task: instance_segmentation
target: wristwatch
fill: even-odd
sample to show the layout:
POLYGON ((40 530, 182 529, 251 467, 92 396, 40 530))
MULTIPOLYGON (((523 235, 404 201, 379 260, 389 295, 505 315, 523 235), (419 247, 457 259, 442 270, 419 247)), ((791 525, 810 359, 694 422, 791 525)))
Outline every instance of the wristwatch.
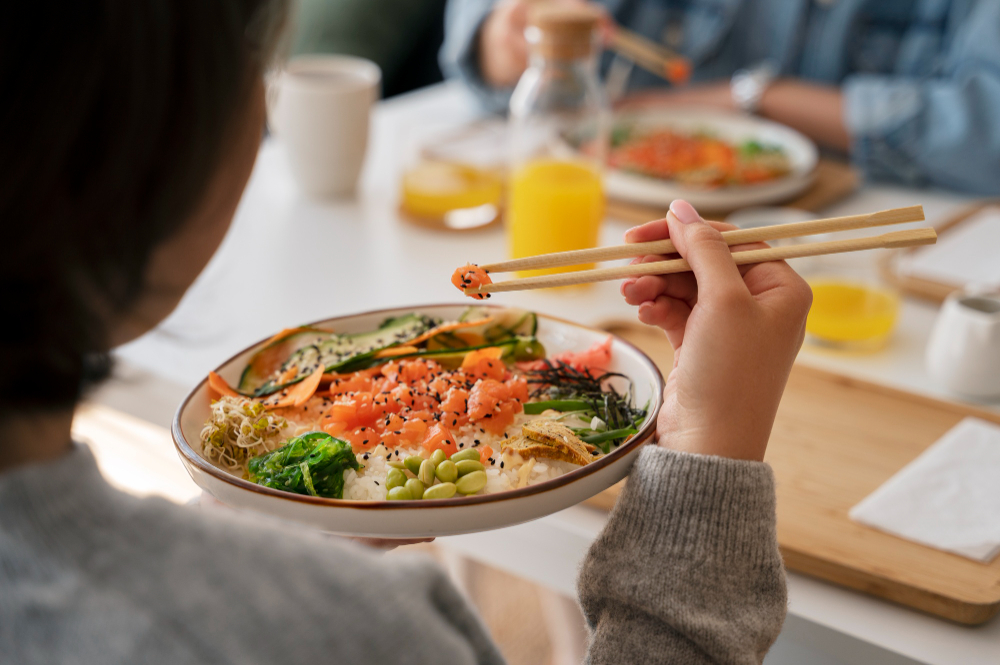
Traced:
POLYGON ((733 102, 739 109, 747 113, 756 113, 763 95, 767 88, 774 82, 778 74, 778 68, 771 61, 765 61, 749 68, 738 70, 732 77, 730 86, 733 102))

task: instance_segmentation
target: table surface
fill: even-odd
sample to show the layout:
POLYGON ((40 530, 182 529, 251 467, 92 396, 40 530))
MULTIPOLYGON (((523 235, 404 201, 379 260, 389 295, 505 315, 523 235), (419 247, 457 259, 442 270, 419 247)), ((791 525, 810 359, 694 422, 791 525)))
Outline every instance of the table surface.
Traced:
MULTIPOLYGON (((156 330, 117 351, 128 365, 142 368, 153 380, 133 386, 132 404, 145 389, 153 401, 173 393, 164 386, 192 386, 210 370, 241 349, 285 326, 363 310, 463 300, 448 280, 454 267, 468 261, 483 263, 505 258, 506 248, 502 229, 453 233, 430 230, 402 221, 397 210, 399 176, 405 161, 400 156, 419 134, 461 124, 477 116, 474 104, 461 88, 445 83, 379 104, 374 114, 368 156, 356 198, 323 202, 306 199, 295 189, 281 144, 266 139, 232 227, 222 246, 175 312, 156 330)), ((1000 650, 1000 620, 975 629, 957 626, 856 593, 793 574, 789 575, 790 622, 818 629, 830 646, 844 652, 868 644, 920 663, 997 663, 1000 650), (854 641, 837 647, 838 635, 854 641)), ((582 506, 528 524, 488 533, 441 539, 441 544, 572 595, 576 568, 605 518, 582 506), (544 550, 550 556, 529 556, 544 550)), ((923 353, 937 307, 908 299, 903 304, 898 328, 888 347, 878 353, 850 354, 806 346, 800 354, 799 362, 942 399, 956 399, 936 386, 924 370, 923 353)), ((575 289, 505 294, 496 301, 591 324, 635 316, 618 294, 616 282, 575 289)), ((870 185, 826 213, 842 215, 922 203, 930 223, 940 221, 970 202, 959 194, 870 185)), ((619 244, 627 224, 608 219, 602 230, 603 244, 619 244)), ((870 253, 861 269, 871 271, 874 259, 870 253)), ((1000 411, 1000 403, 980 405, 1000 411)))

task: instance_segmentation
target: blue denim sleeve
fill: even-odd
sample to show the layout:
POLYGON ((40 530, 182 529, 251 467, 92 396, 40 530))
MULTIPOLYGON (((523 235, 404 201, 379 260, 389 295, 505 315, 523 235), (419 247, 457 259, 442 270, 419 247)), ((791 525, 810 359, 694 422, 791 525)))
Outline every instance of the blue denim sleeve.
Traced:
POLYGON ((852 139, 852 160, 870 177, 898 180, 911 185, 936 185, 986 195, 1000 195, 1000 3, 981 3, 956 32, 952 47, 942 54, 941 75, 935 78, 923 79, 886 75, 860 74, 847 77, 843 85, 845 122, 852 139))
POLYGON ((495 89, 483 80, 478 59, 478 45, 481 26, 495 4, 497 0, 449 0, 446 10, 445 21, 445 39, 440 52, 439 59, 442 70, 447 78, 458 78, 473 92, 485 109, 493 112, 502 113, 506 111, 512 89, 495 89))

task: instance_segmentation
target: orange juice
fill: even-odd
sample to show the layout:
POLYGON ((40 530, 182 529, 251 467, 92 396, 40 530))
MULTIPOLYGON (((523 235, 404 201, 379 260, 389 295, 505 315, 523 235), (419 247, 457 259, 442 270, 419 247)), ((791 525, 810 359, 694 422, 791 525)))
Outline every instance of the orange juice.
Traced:
POLYGON ((449 223, 449 214, 455 211, 470 210, 492 205, 495 212, 494 216, 498 214, 502 195, 502 178, 499 172, 456 163, 424 161, 406 171, 402 179, 401 206, 403 211, 416 218, 452 228, 459 228, 449 223))
POLYGON ((809 281, 813 291, 813 304, 808 316, 806 328, 807 332, 815 337, 828 342, 851 345, 859 343, 879 344, 887 339, 895 324, 899 305, 898 297, 894 293, 868 285, 843 280, 819 278, 809 281))
MULTIPOLYGON (((549 158, 539 158, 520 165, 512 175, 507 213, 507 225, 512 258, 596 247, 604 208, 603 190, 599 172, 587 163, 549 158)), ((560 267, 519 272, 520 277, 584 269, 592 266, 560 267)))

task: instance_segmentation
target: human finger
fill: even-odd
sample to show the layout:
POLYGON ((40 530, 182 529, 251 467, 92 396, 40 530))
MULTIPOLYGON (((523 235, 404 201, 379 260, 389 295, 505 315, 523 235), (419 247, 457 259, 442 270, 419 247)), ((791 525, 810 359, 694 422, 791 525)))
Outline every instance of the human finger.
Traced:
MULTIPOLYGON (((666 239, 670 236, 667 218, 663 218, 658 220, 653 220, 627 230, 624 235, 624 239, 626 243, 648 242, 666 239)), ((739 227, 723 222, 713 221, 706 220, 709 225, 720 231, 734 230, 739 227)))
POLYGON ((622 284, 622 294, 628 304, 633 305, 639 305, 644 302, 654 300, 659 294, 683 301, 691 307, 697 302, 697 284, 693 275, 689 272, 669 275, 652 275, 637 277, 622 284))
POLYGON ((706 223, 692 206, 683 200, 675 200, 671 205, 671 212, 667 215, 671 236, 678 251, 690 264, 699 286, 699 290, 713 299, 726 300, 750 295, 733 258, 730 249, 717 229, 706 223))
POLYGON ((692 309, 684 302, 661 295, 654 300, 645 302, 639 306, 637 314, 640 321, 645 324, 658 327, 664 330, 673 348, 677 349, 682 344, 688 318, 692 309))

